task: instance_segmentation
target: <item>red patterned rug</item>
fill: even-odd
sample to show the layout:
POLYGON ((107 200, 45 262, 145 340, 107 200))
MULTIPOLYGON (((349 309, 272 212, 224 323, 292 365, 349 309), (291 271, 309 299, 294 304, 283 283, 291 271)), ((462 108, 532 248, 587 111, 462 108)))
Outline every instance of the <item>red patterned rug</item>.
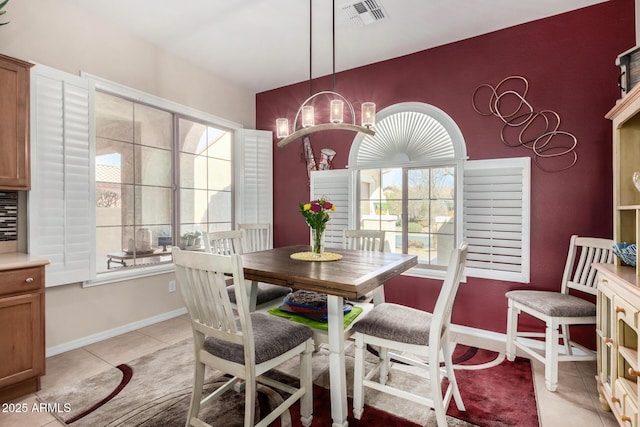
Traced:
MULTIPOLYGON (((61 422, 74 427, 89 426, 137 426, 158 427, 183 426, 190 398, 193 369, 193 352, 191 342, 187 340, 80 382, 53 390, 46 390, 37 394, 41 402, 63 402, 71 404, 72 412, 57 415, 61 422)), ((458 367, 456 374, 466 408, 466 412, 458 412, 453 403, 448 411, 450 426, 476 426, 499 427, 506 426, 533 427, 539 425, 530 362, 520 358, 510 363, 496 352, 458 345, 454 354, 454 362, 458 367)), ((376 402, 368 402, 361 420, 352 419, 350 398, 349 399, 349 425, 353 427, 375 426, 396 427, 435 426, 435 416, 426 409, 410 404, 390 410, 376 402)), ((213 405, 207 410, 206 419, 214 426, 241 426, 243 414, 243 394, 228 392, 219 405, 213 405)), ((329 398, 329 392, 322 380, 314 388, 314 413, 313 426, 324 427, 331 424, 329 398)), ((272 390, 265 387, 259 390, 260 413, 264 413, 282 397, 272 390)), ((300 426, 299 409, 296 404, 282 422, 282 426, 300 426)), ((207 388, 212 389, 218 387, 222 379, 216 371, 209 373, 207 388)), ((281 426, 279 419, 272 426, 281 426)))
MULTIPOLYGON (((466 411, 458 411, 453 399, 446 414, 457 420, 449 419, 449 426, 505 427, 509 426, 526 427, 539 427, 538 411, 535 396, 531 364, 528 359, 518 357, 514 362, 510 362, 501 354, 491 351, 462 345, 458 345, 453 355, 453 361, 456 366, 456 376, 466 411)), ((349 398, 348 403, 349 411, 348 415, 349 427, 379 426, 412 427, 422 425, 366 405, 361 421, 352 417, 352 402, 349 398)), ((325 426, 332 425, 328 405, 329 391, 325 388, 315 386, 314 391, 314 420, 312 426, 325 426)), ((297 407, 292 412, 293 426, 300 427, 299 412, 297 407)), ((435 414, 427 418, 426 426, 435 426, 435 414)), ((429 409, 417 409, 417 411, 426 411, 429 409)))
MULTIPOLYGON (((466 347, 467 351, 476 352, 466 360, 454 360, 454 364, 459 365, 460 369, 456 369, 456 377, 466 409, 465 413, 458 411, 455 405, 452 401, 446 414, 477 425, 489 427, 515 426, 522 427, 539 427, 538 409, 536 401, 531 363, 528 359, 517 357, 513 362, 509 362, 502 354, 487 350, 466 347), (491 366, 483 369, 462 369, 473 366, 491 366), (499 361, 494 367, 490 365, 499 361)), ((466 346, 459 346, 462 352, 466 346)))

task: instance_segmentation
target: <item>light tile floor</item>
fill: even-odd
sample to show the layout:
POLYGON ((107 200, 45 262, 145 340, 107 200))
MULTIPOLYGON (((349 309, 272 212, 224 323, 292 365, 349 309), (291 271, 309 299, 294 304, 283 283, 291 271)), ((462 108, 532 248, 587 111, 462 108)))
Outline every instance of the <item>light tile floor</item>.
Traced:
MULTIPOLYGON (((71 351, 51 357, 47 359, 47 373, 42 379, 42 388, 46 390, 67 383, 90 377, 112 366, 127 362, 191 336, 189 317, 185 315, 71 351)), ((601 427, 617 426, 617 422, 610 412, 603 412, 600 408, 595 380, 596 368, 595 362, 565 362, 561 366, 558 390, 554 393, 547 391, 544 385, 544 367, 537 361, 532 361, 535 380, 535 387, 539 410, 541 427, 601 427)), ((15 407, 26 408, 26 412, 0 412, 0 427, 56 427, 63 426, 50 413, 34 411, 35 394, 15 401, 15 407)), ((458 334, 455 339, 460 343, 498 351, 504 351, 504 343, 458 334)))

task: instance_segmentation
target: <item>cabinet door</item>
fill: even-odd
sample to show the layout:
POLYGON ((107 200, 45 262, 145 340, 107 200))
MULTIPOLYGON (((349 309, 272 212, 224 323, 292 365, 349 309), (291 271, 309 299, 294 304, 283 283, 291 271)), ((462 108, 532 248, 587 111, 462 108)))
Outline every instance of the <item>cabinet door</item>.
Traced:
POLYGON ((43 292, 37 292, 3 298, 0 298, 0 348, 0 388, 44 374, 44 329, 42 313, 43 303, 43 292))
POLYGON ((0 107, 0 148, 2 152, 0 159, 0 189, 15 190, 30 190, 29 157, 29 71, 30 64, 0 55, 0 107))
POLYGON ((598 289, 597 302, 597 348, 598 352, 597 365, 597 370, 599 378, 602 384, 606 389, 606 393, 610 396, 612 393, 612 375, 614 359, 612 354, 614 343, 614 338, 613 326, 615 321, 612 308, 613 300, 612 293, 601 282, 598 289))

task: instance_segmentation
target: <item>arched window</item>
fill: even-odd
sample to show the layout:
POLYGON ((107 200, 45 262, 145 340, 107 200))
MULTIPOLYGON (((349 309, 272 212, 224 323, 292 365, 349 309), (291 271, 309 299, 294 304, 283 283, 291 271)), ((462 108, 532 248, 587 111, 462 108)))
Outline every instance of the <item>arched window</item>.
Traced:
POLYGON ((349 156, 349 170, 355 171, 355 188, 349 226, 353 228, 386 230, 386 249, 393 252, 417 254, 420 267, 432 270, 445 270, 451 249, 462 240, 462 187, 463 165, 466 158, 466 146, 461 131, 453 120, 443 111, 431 105, 412 102, 392 105, 379 112, 376 117, 376 136, 359 135, 354 139, 349 156))
POLYGON ((417 254, 420 264, 405 274, 442 279, 450 251, 463 239, 469 244, 465 272, 469 276, 528 283, 530 270, 530 177, 531 161, 529 157, 474 160, 467 160, 465 139, 453 119, 441 110, 431 105, 411 102, 395 104, 376 114, 376 133, 374 137, 357 135, 350 149, 348 169, 311 171, 311 198, 329 197, 338 208, 327 227, 327 243, 339 247, 343 229, 380 229, 386 231, 386 251, 417 254))

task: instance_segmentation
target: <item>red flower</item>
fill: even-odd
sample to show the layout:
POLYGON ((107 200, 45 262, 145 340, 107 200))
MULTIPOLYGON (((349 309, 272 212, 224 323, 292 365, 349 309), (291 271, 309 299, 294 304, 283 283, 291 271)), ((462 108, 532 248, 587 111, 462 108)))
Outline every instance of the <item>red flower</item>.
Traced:
POLYGON ((311 204, 311 206, 310 210, 317 213, 318 211, 319 213, 322 209, 322 207, 317 203, 315 202, 311 204))
POLYGON ((327 210, 330 210, 332 207, 333 206, 331 202, 327 201, 324 201, 322 207, 327 210))

